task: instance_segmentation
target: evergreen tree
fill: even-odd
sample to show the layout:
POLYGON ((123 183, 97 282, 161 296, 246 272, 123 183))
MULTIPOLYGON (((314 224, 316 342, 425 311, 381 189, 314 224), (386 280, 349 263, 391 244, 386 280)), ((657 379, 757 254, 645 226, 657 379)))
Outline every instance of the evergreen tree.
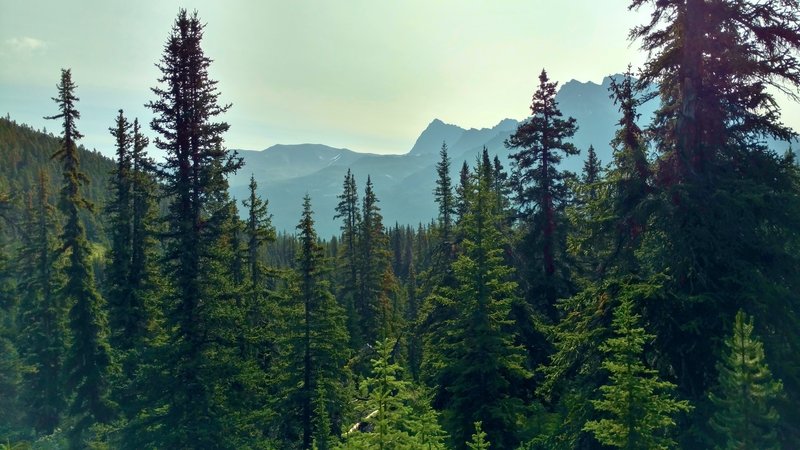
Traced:
POLYGON ((564 217, 563 209, 566 204, 568 193, 565 183, 567 175, 557 168, 562 156, 576 155, 579 151, 568 141, 578 129, 574 118, 563 119, 555 99, 557 83, 550 81, 544 69, 539 76, 539 86, 533 97, 531 108, 532 117, 521 124, 516 131, 506 142, 508 149, 517 149, 516 153, 511 153, 512 165, 511 183, 520 214, 525 220, 527 234, 524 251, 529 261, 531 284, 527 294, 530 302, 552 319, 555 313, 554 306, 556 298, 569 294, 568 283, 569 276, 564 266, 565 250, 564 217))
POLYGON ((345 388, 349 372, 343 368, 349 356, 348 341, 344 312, 331 293, 326 274, 328 268, 315 230, 310 198, 307 194, 304 199, 302 216, 297 228, 299 232, 299 250, 295 272, 295 279, 290 287, 290 297, 300 304, 293 308, 295 324, 286 324, 287 329, 281 333, 287 341, 285 345, 288 353, 281 358, 279 369, 282 373, 280 382, 284 389, 282 395, 286 401, 280 408, 287 416, 283 421, 284 437, 291 446, 296 436, 302 449, 311 449, 313 437, 317 436, 317 446, 322 445, 320 426, 324 428, 330 427, 330 434, 338 435, 342 424, 345 388))
POLYGON ((443 141, 440 153, 440 160, 436 166, 437 178, 434 193, 434 197, 439 206, 439 224, 443 246, 448 247, 452 245, 452 216, 455 212, 452 190, 450 172, 450 159, 447 152, 447 145, 443 141))
POLYGON ((465 197, 468 188, 470 175, 469 167, 466 161, 464 161, 459 173, 459 184, 455 189, 456 196, 455 199, 455 204, 457 220, 457 224, 460 225, 467 212, 467 205, 465 197))
POLYGON ((342 219, 342 243, 344 248, 341 254, 341 272, 340 289, 337 296, 344 305, 348 316, 348 328, 354 348, 360 348, 363 344, 360 326, 360 316, 361 308, 356 308, 356 300, 360 293, 359 262, 359 226, 361 219, 356 182, 349 168, 344 178, 343 191, 338 197, 340 200, 336 208, 334 219, 342 219))
POLYGON ((589 200, 595 200, 597 195, 594 185, 600 180, 602 168, 600 160, 597 157, 596 151, 591 144, 587 152, 587 157, 584 163, 581 182, 589 188, 589 200))
POLYGON ((379 342, 375 345, 376 358, 372 360, 372 374, 364 383, 363 387, 368 393, 368 398, 362 410, 370 425, 369 431, 351 431, 345 435, 345 439, 340 448, 349 450, 360 449, 402 450, 409 449, 442 450, 445 436, 438 424, 437 414, 430 407, 425 398, 414 398, 414 390, 408 381, 404 380, 402 367, 393 361, 396 344, 387 339, 379 342))
POLYGON ((641 317, 633 311, 633 303, 630 298, 624 296, 614 312, 613 328, 615 336, 607 340, 600 348, 607 356, 601 365, 609 374, 609 383, 600 387, 604 398, 591 401, 597 410, 609 415, 605 418, 587 422, 583 429, 592 432, 597 440, 604 445, 627 449, 667 449, 675 447, 675 442, 667 435, 667 430, 675 426, 674 413, 691 410, 688 402, 675 400, 669 392, 676 385, 659 379, 656 371, 646 367, 643 362, 644 344, 653 338, 639 324, 641 317))
POLYGON ((247 351, 264 364, 268 361, 270 357, 268 348, 272 345, 272 337, 267 332, 269 321, 274 320, 273 313, 268 305, 266 280, 267 275, 265 266, 261 259, 261 253, 267 244, 275 241, 276 237, 275 230, 271 222, 272 215, 268 213, 268 200, 262 200, 257 194, 257 184, 252 174, 249 185, 249 198, 243 201, 243 206, 247 207, 247 218, 244 231, 247 242, 247 263, 249 275, 249 283, 250 298, 246 313, 247 317, 247 332, 252 335, 249 340, 253 342, 247 351))
POLYGON ((76 128, 76 121, 81 116, 75 107, 76 97, 74 91, 76 87, 71 78, 70 70, 62 69, 57 98, 52 99, 58 104, 60 113, 47 119, 62 119, 62 129, 61 148, 53 155, 63 163, 63 182, 59 206, 66 220, 61 237, 61 251, 67 256, 67 263, 64 268, 65 284, 60 292, 69 306, 69 326, 72 336, 65 366, 67 388, 73 393, 71 411, 76 420, 72 430, 72 447, 84 446, 85 432, 92 424, 106 422, 113 418, 114 406, 109 399, 109 378, 112 365, 111 350, 108 344, 108 328, 104 301, 95 288, 93 269, 90 262, 91 250, 80 213, 82 209, 91 209, 92 205, 81 195, 81 187, 89 181, 86 175, 81 172, 76 143, 82 136, 76 128))
POLYGON ((475 433, 472 435, 472 440, 466 444, 470 450, 488 450, 491 446, 489 441, 487 441, 487 437, 486 433, 482 429, 482 421, 476 421, 474 425, 475 429, 475 433))
POLYGON ((709 396, 716 409, 711 419, 711 425, 721 438, 717 447, 723 449, 778 449, 777 430, 779 415, 773 404, 782 394, 782 383, 773 379, 770 371, 765 362, 765 357, 762 343, 753 335, 753 319, 749 318, 740 310, 736 316, 731 337, 726 342, 726 350, 718 366, 719 376, 719 384, 716 394, 712 392, 709 396))
POLYGON ((515 337, 510 318, 511 303, 515 301, 517 284, 511 280, 514 271, 503 262, 504 237, 495 225, 495 199, 490 177, 483 173, 466 192, 468 209, 463 221, 463 252, 453 264, 457 287, 441 294, 456 306, 457 317, 445 324, 444 334, 435 355, 425 356, 441 360, 432 364, 439 366, 438 383, 444 391, 442 395, 445 409, 444 420, 456 449, 462 449, 469 438, 475 421, 482 420, 492 441, 502 448, 511 448, 519 440, 516 433, 517 415, 521 412, 522 402, 515 394, 514 387, 530 376, 523 367, 523 350, 514 344, 515 337))
POLYGON ((393 307, 392 298, 397 284, 391 269, 388 241, 382 221, 380 210, 370 177, 368 177, 363 200, 362 211, 363 216, 360 226, 359 234, 360 254, 360 291, 356 305, 356 310, 361 321, 361 334, 368 342, 374 341, 377 336, 384 338, 392 335, 394 327, 394 315, 397 311, 393 307))
MULTIPOLYGON (((800 207, 796 194, 798 171, 791 157, 781 157, 765 145, 765 139, 788 140, 797 135, 780 121, 780 111, 768 86, 790 92, 800 86, 800 17, 795 2, 775 1, 634 0, 630 8, 652 7, 651 19, 631 32, 649 55, 639 83, 643 86, 657 84, 661 105, 650 128, 659 157, 653 172, 656 206, 648 222, 652 228, 645 251, 654 271, 670 272, 675 300, 647 310, 648 323, 652 323, 665 372, 674 370, 681 392, 698 406, 681 444, 686 447, 698 447, 711 412, 707 393, 716 378, 716 368, 710 355, 719 355, 727 324, 741 307, 752 312, 777 376, 782 379, 790 398, 800 396, 800 371, 795 364, 786 364, 800 349, 800 320, 795 309, 800 281, 794 268, 798 264, 795 233, 800 207)), ((785 443, 800 442, 800 415, 792 405, 780 410, 785 443)))
POLYGON ((67 404, 62 375, 68 340, 67 315, 68 308, 62 296, 57 295, 60 286, 59 269, 57 262, 55 235, 58 229, 54 208, 49 202, 49 180, 45 171, 40 171, 35 196, 30 194, 19 256, 19 289, 21 300, 19 327, 20 332, 17 344, 25 363, 33 369, 25 374, 23 381, 25 389, 23 400, 27 406, 26 413, 28 425, 41 434, 51 434, 56 429, 67 404))
POLYGON ((133 425, 140 442, 128 444, 143 447, 194 447, 223 448, 241 446, 244 439, 253 439, 256 416, 241 408, 240 398, 248 396, 249 385, 242 379, 244 368, 235 342, 238 330, 243 326, 241 311, 236 307, 230 262, 233 254, 229 239, 233 218, 226 177, 241 167, 241 160, 222 146, 222 135, 229 127, 227 123, 213 121, 230 107, 218 104, 219 93, 216 84, 208 75, 210 61, 201 48, 204 27, 196 13, 190 15, 182 8, 170 33, 159 66, 162 86, 151 89, 157 98, 148 104, 155 114, 150 127, 159 135, 155 141, 157 147, 166 152, 165 160, 157 169, 165 197, 170 199, 166 219, 164 274, 172 283, 165 291, 165 327, 170 333, 158 352, 158 363, 149 383, 148 406, 133 425), (231 384, 235 382, 244 392, 232 391, 231 384))

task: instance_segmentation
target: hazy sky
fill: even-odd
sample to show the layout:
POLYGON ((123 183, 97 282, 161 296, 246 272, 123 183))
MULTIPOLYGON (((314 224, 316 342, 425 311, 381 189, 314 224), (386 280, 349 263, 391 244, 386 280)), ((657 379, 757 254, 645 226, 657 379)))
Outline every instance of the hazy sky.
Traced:
MULTIPOLYGON (((25 123, 55 131, 59 124, 40 119, 55 112, 54 97, 61 67, 71 68, 78 90, 84 145, 111 154, 113 142, 107 131, 119 107, 148 123, 151 114, 142 104, 154 98, 150 91, 159 75, 155 67, 179 7, 197 10, 207 25, 203 44, 207 55, 215 60, 209 72, 218 81, 223 101, 234 104, 224 118, 232 125, 225 141, 230 148, 262 149, 277 143, 317 143, 379 153, 406 153, 422 129, 435 117, 465 127, 489 127, 506 117, 525 118, 540 70, 545 67, 553 80, 601 81, 604 76, 623 71, 629 62, 638 66, 644 59, 636 44, 627 42, 628 29, 646 19, 646 12, 629 12, 625 0, 497 1, 388 0, 334 1, 212 1, 100 0, 78 1, 0 0, 0 113, 25 123)), ((785 123, 800 129, 800 107, 785 102, 785 123)))

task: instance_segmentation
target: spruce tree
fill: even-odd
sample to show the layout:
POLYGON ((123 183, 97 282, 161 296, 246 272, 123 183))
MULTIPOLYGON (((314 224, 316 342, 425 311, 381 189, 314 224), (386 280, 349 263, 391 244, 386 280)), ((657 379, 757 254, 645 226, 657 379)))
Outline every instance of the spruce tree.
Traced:
POLYGON ((40 171, 35 193, 29 196, 21 242, 19 258, 18 287, 21 299, 19 325, 21 329, 17 345, 25 362, 32 370, 25 373, 23 381, 25 389, 23 399, 28 406, 25 412, 28 425, 39 433, 47 435, 55 430, 67 405, 67 396, 64 388, 62 375, 68 340, 67 315, 68 308, 62 296, 57 295, 60 284, 56 236, 58 229, 54 206, 49 203, 49 180, 45 171, 40 171))
POLYGON ((363 384, 363 389, 368 393, 367 400, 360 409, 363 416, 369 424, 366 431, 352 430, 346 434, 343 442, 339 448, 343 450, 367 449, 400 450, 410 449, 443 450, 443 440, 446 436, 438 425, 438 416, 428 403, 425 397, 417 397, 414 387, 404 379, 403 368, 396 362, 395 353, 397 342, 386 339, 375 344, 376 357, 372 361, 372 374, 363 384))
POLYGON ((157 98, 146 105, 155 113, 150 127, 159 135, 154 144, 167 154, 157 169, 164 195, 170 201, 166 218, 164 273, 170 284, 165 291, 165 328, 170 331, 166 341, 159 349, 159 370, 151 375, 157 378, 149 383, 148 406, 134 426, 141 441, 138 446, 226 448, 243 445, 241 439, 254 433, 252 420, 256 420, 247 409, 240 411, 236 400, 245 395, 249 387, 241 380, 243 369, 234 337, 242 326, 240 310, 235 307, 230 261, 232 256, 229 238, 233 217, 226 176, 240 168, 242 163, 235 153, 224 148, 222 135, 229 127, 227 123, 214 120, 229 109, 229 105, 220 105, 216 82, 209 78, 208 71, 211 61, 204 53, 201 45, 204 27, 196 13, 190 14, 181 9, 169 35, 159 67, 162 85, 151 89, 157 98), (231 391, 231 381, 235 379, 244 392, 231 391))
POLYGON ((527 296, 530 302, 553 320, 555 299, 570 293, 568 287, 569 275, 565 269, 566 246, 564 229, 565 223, 563 210, 568 199, 568 193, 565 183, 567 175, 557 167, 563 156, 575 155, 579 152, 569 140, 577 130, 576 121, 572 118, 563 119, 555 99, 557 83, 550 81, 544 69, 539 77, 539 86, 533 97, 531 108, 532 117, 522 123, 506 142, 506 147, 516 151, 510 154, 512 165, 511 185, 519 211, 525 222, 526 232, 524 253, 528 260, 530 287, 527 296))
POLYGON ((675 400, 669 391, 675 388, 674 384, 659 379, 657 371, 647 368, 644 363, 644 345, 653 338, 639 324, 641 317, 633 311, 633 302, 625 295, 615 310, 612 324, 615 336, 606 340, 600 349, 607 355, 601 366, 609 373, 609 382, 599 388, 604 397, 591 402, 597 410, 607 415, 604 419, 588 421, 583 430, 593 433, 596 439, 604 445, 631 450, 640 449, 669 449, 674 447, 675 443, 667 432, 675 426, 674 414, 691 410, 688 402, 675 400))
POLYGON ((461 449, 470 438, 474 421, 483 421, 491 441, 503 448, 510 448, 518 442, 516 431, 517 415, 521 412, 522 400, 516 396, 514 387, 530 376, 523 367, 525 353, 514 343, 515 335, 510 317, 511 305, 516 299, 517 284, 511 280, 514 271, 504 263, 503 250, 506 238, 495 225, 495 198, 490 175, 482 172, 479 164, 477 180, 466 190, 467 213, 463 219, 463 252, 453 264, 456 287, 441 294, 456 306, 457 316, 444 324, 443 335, 435 354, 425 356, 441 360, 432 364, 439 366, 437 383, 444 390, 441 394, 444 404, 444 421, 456 449, 461 449))
POLYGON ((439 207, 439 214, 438 218, 442 242, 444 246, 448 247, 452 245, 452 230, 453 222, 452 217, 455 212, 453 201, 452 184, 450 173, 450 159, 448 155, 446 142, 443 142, 440 152, 440 160, 436 165, 437 178, 434 193, 434 198, 439 207))
POLYGON ((360 326, 360 319, 361 307, 356 308, 356 302, 360 292, 359 253, 359 226, 361 218, 356 181, 349 168, 344 179, 342 193, 337 197, 341 200, 337 203, 335 219, 342 219, 341 228, 342 232, 341 241, 343 248, 341 252, 339 291, 336 295, 345 307, 348 319, 348 329, 351 337, 353 348, 360 348, 365 344, 360 326))
POLYGON ((356 310, 361 321, 361 334, 368 342, 373 341, 378 337, 384 338, 392 335, 394 330, 394 320, 396 311, 391 302, 396 283, 391 268, 388 241, 383 224, 383 220, 370 177, 368 177, 363 198, 362 211, 363 215, 359 230, 360 258, 360 290, 356 306, 356 310))
POLYGON ((583 166, 582 179, 581 181, 589 188, 589 199, 592 200, 596 199, 597 194, 594 185, 600 180, 602 168, 600 160, 597 157, 596 151, 592 145, 590 145, 587 152, 587 156, 583 166))
POLYGON ((80 116, 74 104, 79 100, 74 93, 76 86, 72 80, 70 70, 62 69, 57 98, 53 98, 59 109, 59 113, 46 118, 62 120, 61 148, 53 155, 63 163, 63 182, 59 204, 60 209, 66 220, 61 236, 61 251, 67 256, 67 262, 63 270, 66 281, 59 293, 69 306, 69 326, 71 333, 70 346, 65 363, 66 385, 72 394, 71 413, 76 419, 71 432, 71 445, 76 448, 84 446, 85 432, 93 423, 105 423, 113 418, 114 406, 109 399, 109 377, 113 363, 108 342, 108 328, 104 301, 95 288, 93 268, 90 262, 92 250, 86 236, 81 210, 91 210, 92 206, 82 195, 81 187, 88 183, 88 178, 81 170, 78 155, 77 140, 82 137, 75 125, 80 116))
POLYGON ((710 394, 710 398, 715 407, 715 411, 711 419, 711 425, 721 438, 717 448, 729 450, 742 449, 779 449, 777 435, 779 415, 774 406, 775 402, 782 394, 782 382, 774 380, 766 362, 762 343, 753 334, 753 319, 740 310, 736 315, 731 336, 726 342, 726 349, 718 366, 719 376, 717 389, 710 394))
POLYGON ((456 222, 459 226, 467 212, 467 205, 465 197, 468 188, 470 175, 469 167, 466 161, 463 161, 459 174, 459 184, 455 188, 455 195, 456 222))
MULTIPOLYGON (((288 445, 299 444, 300 448, 306 450, 311 448, 313 438, 319 435, 321 424, 328 423, 332 435, 338 435, 342 425, 345 387, 349 373, 344 367, 349 356, 348 339, 344 311, 332 295, 327 277, 329 270, 315 230, 310 198, 307 194, 304 199, 302 216, 298 227, 299 251, 293 276, 290 281, 288 301, 292 303, 283 328, 279 333, 282 339, 280 345, 286 352, 276 361, 283 398, 280 409, 286 415, 281 421, 282 435, 288 445)), ((317 444, 322 445, 318 436, 317 444)))

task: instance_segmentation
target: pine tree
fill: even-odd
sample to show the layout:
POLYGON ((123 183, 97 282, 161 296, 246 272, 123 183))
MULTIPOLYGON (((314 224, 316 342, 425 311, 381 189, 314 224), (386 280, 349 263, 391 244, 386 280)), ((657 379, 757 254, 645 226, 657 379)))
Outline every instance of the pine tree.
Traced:
POLYGON ((61 237, 61 251, 67 256, 67 263, 64 268, 65 284, 59 293, 70 306, 69 325, 72 337, 65 365, 67 389, 73 393, 71 411, 77 420, 72 429, 72 447, 83 447, 84 432, 93 424, 108 422, 114 415, 114 406, 109 399, 109 376, 113 363, 108 342, 108 326, 104 308, 105 302, 95 288, 93 270, 90 262, 91 250, 80 213, 82 209, 91 209, 91 204, 81 195, 81 187, 89 181, 86 175, 81 172, 76 142, 83 136, 78 132, 75 121, 81 117, 74 104, 79 100, 74 93, 76 87, 71 78, 71 71, 63 68, 58 88, 59 94, 54 99, 61 112, 47 119, 62 119, 62 129, 61 148, 53 155, 63 163, 63 183, 59 206, 66 220, 61 237))
POLYGON ((531 108, 532 117, 521 124, 516 131, 506 142, 508 149, 517 149, 515 153, 511 153, 512 167, 511 184, 520 213, 526 222, 527 233, 524 251, 529 261, 531 284, 528 295, 529 301, 553 319, 555 299, 568 294, 568 275, 564 266, 565 249, 564 216, 563 210, 568 196, 565 180, 567 175, 557 168, 562 156, 576 155, 578 151, 569 140, 578 129, 574 118, 563 119, 555 99, 557 83, 549 81, 546 71, 542 70, 539 79, 539 86, 533 97, 531 108))
POLYGON ((606 418, 587 422, 583 430, 593 433, 596 439, 604 445, 627 449, 667 449, 675 447, 675 443, 666 432, 676 425, 673 416, 678 412, 691 410, 688 402, 675 400, 669 392, 675 388, 674 384, 659 379, 656 371, 648 368, 643 364, 644 345, 653 338, 639 324, 641 317, 633 311, 633 303, 629 297, 623 297, 614 312, 613 328, 615 336, 606 340, 600 349, 607 355, 601 366, 609 373, 609 383, 600 387, 604 398, 591 401, 597 410, 607 414, 606 418))
POLYGON ((67 400, 62 375, 68 340, 67 315, 68 308, 62 296, 57 295, 60 285, 59 270, 57 260, 55 235, 58 231, 54 208, 49 202, 50 193, 48 189, 50 182, 45 171, 40 171, 35 195, 29 195, 27 212, 22 235, 19 259, 19 288, 21 300, 19 325, 21 329, 17 345, 27 365, 34 369, 24 375, 24 401, 28 406, 26 411, 27 423, 37 432, 47 435, 55 430, 67 405, 67 400))
POLYGON ((716 394, 712 392, 709 396, 716 409, 711 419, 711 426, 721 437, 719 449, 780 449, 777 439, 777 426, 779 422, 779 415, 774 406, 775 401, 782 395, 782 382, 774 380, 766 362, 762 343, 753 334, 753 320, 740 310, 736 316, 731 337, 726 342, 726 350, 718 366, 719 376, 719 384, 716 394))

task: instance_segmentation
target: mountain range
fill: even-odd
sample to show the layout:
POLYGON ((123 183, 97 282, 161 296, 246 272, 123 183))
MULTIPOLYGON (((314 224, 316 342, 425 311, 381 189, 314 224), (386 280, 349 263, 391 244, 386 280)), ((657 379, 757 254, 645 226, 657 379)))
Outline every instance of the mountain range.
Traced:
MULTIPOLYGON (((516 129, 521 121, 506 117, 490 128, 467 129, 435 119, 422 132, 405 155, 383 155, 359 152, 317 144, 276 145, 260 151, 238 150, 245 162, 244 168, 229 179, 232 193, 238 199, 246 198, 249 179, 252 174, 258 183, 260 195, 268 200, 273 222, 277 229, 293 232, 299 219, 303 195, 311 195, 318 233, 322 237, 338 236, 340 223, 333 219, 346 170, 351 168, 362 194, 367 177, 371 177, 386 225, 428 223, 437 216, 437 206, 434 201, 435 169, 442 143, 446 141, 452 162, 451 171, 455 184, 463 160, 473 167, 484 145, 492 157, 498 154, 506 170, 510 169, 505 141, 516 129)), ((562 84, 556 98, 564 117, 575 117, 579 128, 572 141, 580 151, 579 155, 567 157, 562 162, 562 169, 580 172, 588 146, 593 145, 601 162, 606 164, 612 161, 611 141, 620 115, 609 94, 611 80, 621 75, 606 76, 600 84, 573 80, 562 84)), ((640 126, 649 123, 658 105, 657 97, 640 106, 640 126)), ((784 142, 770 141, 768 145, 780 153, 790 146, 784 142)))
MULTIPOLYGON (((237 150, 245 162, 244 168, 229 179, 233 195, 240 199, 246 197, 249 180, 252 174, 258 183, 260 195, 268 199, 274 225, 279 230, 293 231, 298 220, 303 196, 308 193, 312 199, 319 235, 326 237, 339 233, 339 223, 333 220, 345 173, 351 168, 362 194, 367 177, 371 178, 381 207, 385 225, 429 223, 437 214, 437 207, 434 201, 435 169, 442 143, 446 141, 452 162, 451 171, 455 180, 464 160, 472 167, 483 147, 487 148, 492 156, 498 155, 505 167, 509 168, 508 153, 503 143, 516 129, 520 121, 506 117, 492 127, 467 129, 435 119, 422 132, 405 155, 383 155, 364 153, 317 144, 276 145, 260 151, 237 150)), ((556 98, 564 115, 574 117, 579 127, 573 141, 581 151, 580 155, 567 158, 561 163, 565 170, 579 171, 587 148, 593 144, 603 164, 610 161, 612 152, 609 144, 614 134, 618 113, 608 91, 612 77, 606 77, 601 84, 573 80, 561 85, 556 98)), ((641 111, 644 118, 650 118, 658 102, 652 101, 644 105, 641 111)))

